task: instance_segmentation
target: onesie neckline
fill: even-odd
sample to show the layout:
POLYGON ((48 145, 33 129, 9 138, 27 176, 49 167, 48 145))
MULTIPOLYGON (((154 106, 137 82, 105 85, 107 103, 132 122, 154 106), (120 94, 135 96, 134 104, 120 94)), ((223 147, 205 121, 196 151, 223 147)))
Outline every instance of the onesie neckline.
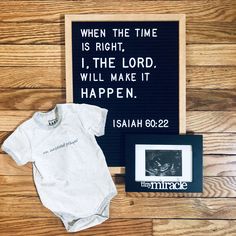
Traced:
POLYGON ((39 111, 34 113, 33 117, 32 117, 35 123, 42 128, 49 130, 57 128, 60 124, 62 119, 63 113, 60 104, 56 104, 52 109, 46 112, 43 112, 39 111), (49 125, 44 122, 42 122, 41 117, 46 117, 54 112, 57 119, 58 119, 56 123, 51 125, 49 125))

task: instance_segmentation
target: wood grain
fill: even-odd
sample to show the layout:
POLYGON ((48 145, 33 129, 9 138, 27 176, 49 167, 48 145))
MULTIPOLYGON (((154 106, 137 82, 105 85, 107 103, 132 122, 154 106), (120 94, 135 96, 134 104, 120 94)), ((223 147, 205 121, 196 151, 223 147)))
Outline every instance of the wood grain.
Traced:
MULTIPOLYGON (((41 67, 40 66, 34 67, 29 66, 19 67, 9 67, 1 67, 0 74, 1 79, 0 82, 0 88, 65 88, 65 67, 41 67)), ((209 66, 187 66, 187 88, 204 89, 236 89, 236 67, 224 66, 219 67, 209 66), (224 83, 221 82, 224 81, 224 83)))
POLYGON ((236 135, 231 133, 206 133, 208 134, 203 134, 203 138, 204 154, 227 154, 231 155, 236 154, 236 144, 235 146, 236 140, 236 135))
POLYGON ((208 65, 212 65, 223 66, 221 65, 235 66, 236 64, 236 44, 214 44, 212 45, 198 44, 187 45, 187 64, 190 65, 200 65, 204 66, 208 65))
POLYGON ((236 156, 234 155, 205 155, 204 158, 204 176, 236 176, 236 156))
POLYGON ((236 221, 234 220, 204 220, 206 219, 198 220, 178 220, 172 219, 174 220, 154 220, 153 223, 153 235, 156 236, 186 236, 184 235, 193 236, 199 235, 204 236, 234 236, 236 231, 236 221))
MULTIPOLYGON (((110 214, 111 219, 128 218, 150 219, 151 218, 165 218, 188 219, 199 219, 203 218, 212 219, 236 219, 236 203, 235 198, 147 198, 134 198, 126 197, 123 195, 118 195, 111 201, 110 214)), ((42 205, 38 197, 21 197, 17 196, 15 197, 9 196, 11 197, 1 197, 0 206, 1 209, 0 214, 0 218, 15 217, 20 217, 24 218, 29 217, 46 217, 50 218, 55 217, 52 212, 51 212, 42 205)))
MULTIPOLYGON (((203 133, 203 144, 204 148, 203 148, 205 156, 206 155, 212 154, 224 155, 222 154, 232 155, 236 154, 236 144, 235 146, 236 140, 236 134, 234 133, 203 133)), ((6 131, 2 131, 1 133, 0 131, 0 145, 11 133, 6 131)))
POLYGON ((43 109, 48 109, 52 107, 57 103, 64 103, 65 101, 65 91, 54 89, 2 89, 4 90, 0 90, 1 95, 0 100, 0 110, 3 109, 11 109, 13 110, 18 109, 27 110, 31 109, 38 110, 43 109), (11 99, 8 98, 11 97, 11 99))
MULTIPOLYGON (((203 168, 204 176, 236 176, 236 155, 204 155, 203 164, 204 164, 203 168)), ((32 174, 32 169, 31 164, 29 164, 22 166, 17 166, 15 162, 11 159, 9 155, 5 154, 0 154, 0 175, 4 175, 9 176, 13 175, 22 176, 26 175, 27 176, 31 176, 32 174)))
POLYGON ((0 45, 0 66, 55 66, 61 66, 65 64, 64 61, 64 46, 52 45, 0 45))
MULTIPOLYGON (((0 66, 52 66, 63 66, 65 63, 65 59, 64 46, 60 45, 0 45, 0 66)), ((186 61, 187 65, 196 66, 196 65, 205 66, 210 66, 214 65, 219 66, 236 66, 236 44, 191 44, 187 46, 187 56, 186 61)))
POLYGON ((30 111, 18 110, 10 110, 8 111, 0 111, 0 131, 11 131, 15 130, 16 127, 31 117, 35 111, 34 110, 30 111))
MULTIPOLYGON (((38 45, 42 44, 47 45, 64 45, 64 39, 65 41, 64 32, 64 25, 60 23, 54 23, 20 22, 11 23, 13 22, 4 23, 0 22, 0 44, 31 44, 38 45)), ((209 44, 236 43, 236 32, 235 34, 236 22, 204 22, 206 23, 198 22, 189 22, 186 26, 187 43, 202 43, 209 44)))
POLYGON ((1 67, 0 74, 0 88, 55 88, 65 88, 65 68, 63 67, 33 67, 27 66, 29 67, 1 67))
POLYGON ((22 1, 7 1, 9 2, 1 1, 0 4, 1 13, 0 20, 2 22, 64 22, 64 14, 73 13, 87 14, 90 13, 135 13, 153 13, 157 14, 170 13, 174 13, 178 14, 182 13, 186 14, 188 21, 203 22, 234 22, 236 19, 236 11, 235 2, 231 0, 223 0, 225 1, 218 0, 206 1, 202 0, 194 1, 189 0, 181 1, 176 0, 172 1, 171 0, 161 1, 136 1, 132 0, 128 1, 121 1, 113 0, 108 2, 104 1, 68 1, 64 0, 58 1, 53 0, 41 1, 33 1, 31 0, 27 1, 20 0, 22 1))
MULTIPOLYGON (((236 235, 236 144, 236 30, 236 2, 231 0, 213 0, 209 1, 201 0, 194 1, 188 0, 149 0, 145 1, 137 0, 121 1, 117 0, 103 1, 81 0, 83 1, 51 0, 38 1, 28 0, 0 1, 0 68, 0 144, 21 123, 32 115, 36 110, 49 110, 57 103, 65 103, 65 69, 64 36, 64 15, 70 13, 88 14, 135 13, 139 14, 148 13, 160 14, 165 13, 186 13, 187 25, 187 126, 188 133, 204 134, 204 155, 203 159, 204 183, 204 193, 125 193, 124 184, 124 176, 112 176, 118 190, 118 196, 112 200, 111 209, 111 218, 103 224, 73 235, 123 236, 121 235, 141 236, 158 235, 162 236, 193 235, 232 236, 236 235)), ((40 235, 51 236, 67 234, 60 220, 51 212, 43 206, 38 197, 32 178, 32 168, 31 164, 19 167, 9 156, 0 150, 0 235, 13 236, 24 236, 40 235)))
POLYGON ((118 217, 127 218, 127 216, 131 215, 136 218, 142 217, 143 218, 176 218, 185 219, 189 218, 194 219, 206 218, 211 219, 236 219, 236 204, 234 198, 148 198, 148 202, 146 198, 125 198, 119 199, 119 195, 111 204, 111 217, 118 217))
MULTIPOLYGON (((135 192, 125 193, 124 178, 120 176, 118 177, 113 177, 114 181, 116 184, 118 192, 120 196, 124 196, 136 198, 138 197, 147 198, 164 197, 168 198, 183 197, 193 198, 197 197, 206 198, 236 198, 236 187, 235 183, 236 181, 236 177, 204 177, 204 186, 203 193, 181 193, 155 192, 150 193, 146 192, 135 192)), ((23 197, 38 196, 35 187, 33 183, 32 174, 27 176, 0 176, 0 197, 11 197, 9 196, 18 197, 23 197)))
MULTIPOLYGON (((65 103, 65 89, 0 89, 1 96, 0 99, 0 110, 44 110, 50 109, 57 103, 65 103), (9 101, 9 96, 11 98, 9 101)), ((236 90, 228 90, 196 89, 187 89, 187 111, 234 111, 236 110, 236 90)))
MULTIPOLYGON (((59 236, 68 236, 68 232, 66 232, 64 227, 62 223, 59 219, 55 217, 51 218, 43 218, 39 217, 35 218, 22 218, 5 218, 0 219, 0 232, 5 236, 21 235, 28 236, 36 235, 59 236)), ((71 235, 82 236, 89 236, 93 235, 100 236, 110 235, 119 236, 127 235, 132 236, 148 236, 152 235, 152 220, 146 219, 110 219, 102 224, 73 234, 71 235)))
POLYGON ((231 43, 236 43, 236 32, 235 30, 236 26, 235 22, 228 23, 220 22, 213 22, 207 23, 197 22, 193 22, 191 23, 187 23, 186 32, 187 39, 187 43, 206 43, 210 44, 231 43))
POLYGON ((216 90, 208 89, 187 89, 187 110, 196 111, 235 111, 236 109, 236 90, 234 89, 223 90, 221 89, 216 90))
POLYGON ((64 44, 64 28, 62 24, 58 23, 27 23, 21 22, 11 23, 7 23, 3 22, 5 23, 0 23, 0 33, 1 31, 0 40, 0 44, 32 44, 36 45, 45 44, 43 45, 50 44, 64 44))
MULTIPOLYGON (((2 131, 4 132, 0 132, 0 143, 4 142, 2 141, 4 140, 11 134, 8 132, 2 131)), ((1 148, 0 150, 1 152, 1 148)))
POLYGON ((188 67, 187 68, 187 88, 204 89, 236 89, 236 67, 218 66, 219 67, 209 66, 190 66, 188 67))
MULTIPOLYGON (((187 132, 199 132, 197 133, 204 132, 227 132, 236 133, 236 113, 232 111, 193 111, 187 111, 187 132)), ((19 125, 31 117, 36 110, 9 110, 1 111, 0 109, 0 131, 12 131, 19 125)))
POLYGON ((236 112, 232 111, 188 111, 187 114, 187 131, 191 133, 192 132, 200 132, 198 133, 205 132, 224 132, 224 133, 228 132, 235 133, 236 131, 236 112))
POLYGON ((0 175, 1 175, 5 176, 3 175, 10 176, 8 175, 24 176, 24 175, 28 176, 32 176, 32 167, 30 163, 26 165, 21 166, 17 166, 17 164, 13 161, 9 155, 5 154, 0 154, 0 175))

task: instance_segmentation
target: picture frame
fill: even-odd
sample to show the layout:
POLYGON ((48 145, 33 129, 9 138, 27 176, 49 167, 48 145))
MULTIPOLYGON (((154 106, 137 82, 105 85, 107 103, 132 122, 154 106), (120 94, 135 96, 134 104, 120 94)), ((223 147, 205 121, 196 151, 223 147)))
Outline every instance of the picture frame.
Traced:
POLYGON ((179 181, 192 182, 192 145, 150 145, 136 144, 135 147, 135 181, 179 181))
MULTIPOLYGON (((137 128, 118 128, 123 122, 128 123, 128 121, 141 119, 142 125, 142 129, 138 129, 138 132, 145 133, 150 132, 162 134, 185 134, 186 130, 186 32, 185 14, 89 14, 65 14, 65 48, 66 80, 66 103, 87 103, 104 107, 109 110, 107 119, 106 132, 106 136, 99 139, 98 141, 105 154, 108 165, 112 173, 125 173, 125 160, 122 151, 123 136, 128 132, 137 132, 137 128), (176 62, 177 67, 172 80, 168 83, 164 81, 163 88, 169 87, 165 92, 160 87, 158 83, 162 83, 160 78, 170 78, 169 74, 158 78, 158 80, 154 80, 150 87, 143 91, 142 86, 135 89, 139 92, 140 103, 134 102, 135 103, 127 102, 121 103, 119 99, 108 100, 106 99, 95 99, 81 98, 81 94, 80 90, 83 84, 78 81, 78 74, 80 70, 77 66, 81 56, 81 51, 78 51, 78 45, 82 41, 75 32, 77 31, 74 29, 80 25, 91 27, 95 24, 97 28, 101 27, 106 28, 106 24, 110 27, 117 24, 122 28, 124 24, 128 27, 132 28, 132 24, 141 24, 139 27, 155 23, 159 24, 165 35, 165 26, 173 23, 177 24, 178 30, 166 33, 166 37, 173 38, 174 33, 178 40, 178 49, 175 56, 179 56, 176 62), (150 101, 156 102, 160 110, 152 108, 150 101), (153 124, 147 128, 146 124, 150 116, 151 117, 150 121, 153 124), (145 112, 141 112, 140 106, 145 107, 145 112), (171 101, 171 97, 166 93, 171 93, 174 97, 171 101), (158 91, 154 93, 151 91, 156 87, 158 91), (150 98, 151 94, 155 94, 155 97, 150 98), (167 97, 157 97, 163 92, 162 96, 167 97), (178 83, 174 82, 176 76, 178 83), (169 122, 169 125, 164 125, 169 122)), ((163 69, 162 74, 173 69, 170 64, 167 71, 163 69)), ((146 50, 145 47, 138 46, 139 50, 146 50)), ((98 86, 96 84, 90 83, 93 88, 98 86)), ((148 45, 147 41, 143 41, 143 45, 148 45)), ((97 72, 90 67, 90 72, 97 72)), ((174 56, 169 55, 168 58, 174 58, 174 56)), ((119 54, 110 54, 116 57, 119 54)), ((135 43, 128 49, 134 47, 135 43)), ((158 43, 153 43, 153 45, 158 45, 158 43)), ((135 53, 138 51, 134 48, 135 53)), ((154 47, 151 51, 155 51, 154 47)), ((107 82, 105 87, 109 85, 107 82)), ((161 76, 159 74, 155 77, 161 76)), ((136 45, 142 45, 142 43, 136 45)))
POLYGON ((126 190, 128 192, 174 192, 202 192, 202 136, 200 135, 151 135, 127 134, 125 140, 126 176, 125 174, 126 190))

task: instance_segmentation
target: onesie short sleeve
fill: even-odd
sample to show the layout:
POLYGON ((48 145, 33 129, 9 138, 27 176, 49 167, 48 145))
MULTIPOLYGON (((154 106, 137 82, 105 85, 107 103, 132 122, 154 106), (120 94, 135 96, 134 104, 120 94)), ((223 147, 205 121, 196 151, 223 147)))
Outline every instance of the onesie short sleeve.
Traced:
POLYGON ((86 130, 94 135, 99 136, 97 137, 104 135, 105 131, 105 127, 106 119, 108 111, 107 109, 98 107, 99 106, 84 104, 74 104, 75 106, 76 111, 78 114, 84 127, 86 130))
POLYGON ((1 149, 7 153, 14 159, 18 166, 19 165, 23 165, 30 161, 31 161, 31 148, 29 140, 22 128, 21 126, 20 126, 16 128, 16 129, 3 143, 1 147, 1 149))

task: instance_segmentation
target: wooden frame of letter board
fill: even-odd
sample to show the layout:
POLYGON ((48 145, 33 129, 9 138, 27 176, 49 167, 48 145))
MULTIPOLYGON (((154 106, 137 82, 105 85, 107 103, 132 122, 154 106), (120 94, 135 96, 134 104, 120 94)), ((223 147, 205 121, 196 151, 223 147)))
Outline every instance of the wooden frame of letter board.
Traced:
MULTIPOLYGON (((66 103, 73 103, 73 84, 72 61, 72 22, 92 22, 96 21, 100 22, 105 21, 143 21, 179 21, 179 134, 186 134, 186 35, 185 31, 186 31, 185 14, 106 14, 102 15, 98 14, 78 14, 74 15, 68 14, 70 15, 65 15, 65 52, 66 74, 66 103)), ((109 167, 112 174, 119 173, 124 173, 126 167, 109 167)))

